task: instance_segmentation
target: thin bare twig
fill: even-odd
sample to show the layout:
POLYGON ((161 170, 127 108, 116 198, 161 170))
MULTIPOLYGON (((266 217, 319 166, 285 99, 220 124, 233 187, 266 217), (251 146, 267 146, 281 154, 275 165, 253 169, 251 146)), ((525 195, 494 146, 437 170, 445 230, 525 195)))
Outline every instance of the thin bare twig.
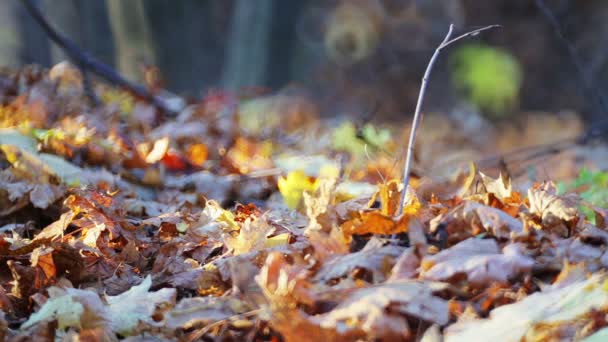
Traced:
POLYGON ((466 33, 452 39, 451 38, 453 31, 453 24, 451 24, 445 37, 441 44, 437 47, 428 64, 423 77, 412 123, 408 144, 407 152, 403 174, 403 180, 404 188, 402 192, 401 200, 398 212, 397 211, 398 216, 402 215, 407 198, 406 197, 408 191, 410 174, 412 162, 413 152, 416 135, 417 130, 421 120, 421 110, 427 87, 429 78, 434 64, 439 55, 441 50, 458 41, 464 38, 475 36, 484 31, 495 28, 500 27, 500 25, 492 25, 480 28, 466 33))
POLYGON ((79 48, 75 43, 55 29, 44 16, 40 10, 32 0, 20 0, 28 12, 42 28, 52 41, 64 50, 77 66, 90 71, 108 81, 126 89, 136 96, 144 99, 150 102, 156 107, 169 115, 173 115, 177 114, 161 99, 151 93, 144 87, 126 79, 109 66, 97 60, 93 56, 79 48))

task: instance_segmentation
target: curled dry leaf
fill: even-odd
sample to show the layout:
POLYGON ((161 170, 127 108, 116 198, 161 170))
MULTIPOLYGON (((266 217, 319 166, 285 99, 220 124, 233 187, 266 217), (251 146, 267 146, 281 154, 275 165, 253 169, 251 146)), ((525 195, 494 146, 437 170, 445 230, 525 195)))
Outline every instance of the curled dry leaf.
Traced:
POLYGON ((520 245, 516 244, 507 245, 501 252, 495 240, 489 239, 484 240, 474 238, 470 238, 458 244, 435 255, 424 257, 421 266, 420 278, 441 281, 447 281, 461 275, 465 276, 469 283, 478 286, 487 285, 493 281, 504 282, 520 274, 529 272, 534 264, 534 260, 522 253, 520 245))
POLYGON ((537 187, 528 190, 529 209, 531 213, 540 219, 543 228, 552 229, 565 226, 570 228, 577 224, 579 218, 578 207, 580 200, 576 195, 567 195, 563 196, 557 195, 557 190, 554 183, 550 182, 546 182, 537 187))

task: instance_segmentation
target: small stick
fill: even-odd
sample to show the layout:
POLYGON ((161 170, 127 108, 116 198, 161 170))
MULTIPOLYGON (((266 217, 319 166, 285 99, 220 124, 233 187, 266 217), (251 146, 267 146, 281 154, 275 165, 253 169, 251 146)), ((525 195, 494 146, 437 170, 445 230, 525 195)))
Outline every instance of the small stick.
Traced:
POLYGON ((138 84, 132 82, 124 78, 109 66, 99 61, 89 54, 81 50, 75 43, 55 29, 44 16, 38 7, 34 4, 32 0, 21 0, 24 6, 29 13, 42 28, 52 41, 64 50, 76 64, 83 69, 83 75, 85 74, 84 69, 89 70, 111 83, 116 84, 126 89, 136 96, 149 101, 155 106, 167 114, 173 116, 177 114, 159 98, 151 93, 144 87, 138 84))
POLYGON ((407 192, 409 185, 409 181, 412 162, 413 152, 416 135, 417 130, 421 120, 421 109, 429 79, 433 66, 441 51, 441 50, 458 41, 464 38, 478 35, 480 32, 499 27, 501 25, 491 25, 474 30, 463 34, 455 38, 451 39, 454 25, 452 23, 445 37, 441 44, 437 47, 428 64, 423 77, 413 119, 408 143, 407 154, 404 167, 403 176, 403 180, 404 188, 402 192, 401 201, 397 215, 401 217, 406 201, 407 192))

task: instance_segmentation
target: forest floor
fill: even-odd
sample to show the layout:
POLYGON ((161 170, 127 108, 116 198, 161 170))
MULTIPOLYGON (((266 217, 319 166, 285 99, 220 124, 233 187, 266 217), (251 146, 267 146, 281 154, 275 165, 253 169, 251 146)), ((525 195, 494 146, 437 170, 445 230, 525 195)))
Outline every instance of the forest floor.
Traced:
POLYGON ((0 318, 0 341, 80 340, 175 341, 213 340, 332 341, 384 340, 467 341, 601 340, 608 335, 608 228, 606 224, 608 173, 590 170, 607 170, 608 150, 604 144, 577 145, 571 142, 586 129, 574 113, 528 113, 493 124, 470 110, 426 114, 418 135, 412 181, 403 215, 396 215, 400 199, 403 152, 409 129, 407 123, 357 124, 346 118, 320 119, 314 102, 298 95, 268 95, 241 99, 219 90, 186 105, 175 117, 167 117, 151 105, 118 88, 96 84, 95 91, 103 104, 91 106, 77 70, 62 64, 48 71, 32 67, 0 72, 0 318))

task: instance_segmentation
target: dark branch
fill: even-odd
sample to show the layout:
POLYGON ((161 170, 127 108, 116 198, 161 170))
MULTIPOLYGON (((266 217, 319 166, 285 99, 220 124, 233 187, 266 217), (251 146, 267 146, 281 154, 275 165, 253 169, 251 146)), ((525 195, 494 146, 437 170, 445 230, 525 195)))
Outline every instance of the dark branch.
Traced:
POLYGON ((40 10, 32 0, 21 0, 23 4, 29 13, 42 28, 52 41, 62 48, 74 62, 78 66, 97 75, 109 82, 124 88, 136 96, 150 102, 159 109, 169 115, 177 114, 163 102, 163 100, 152 94, 144 87, 128 80, 123 77, 112 68, 96 59, 88 53, 79 48, 75 43, 51 26, 40 10))

